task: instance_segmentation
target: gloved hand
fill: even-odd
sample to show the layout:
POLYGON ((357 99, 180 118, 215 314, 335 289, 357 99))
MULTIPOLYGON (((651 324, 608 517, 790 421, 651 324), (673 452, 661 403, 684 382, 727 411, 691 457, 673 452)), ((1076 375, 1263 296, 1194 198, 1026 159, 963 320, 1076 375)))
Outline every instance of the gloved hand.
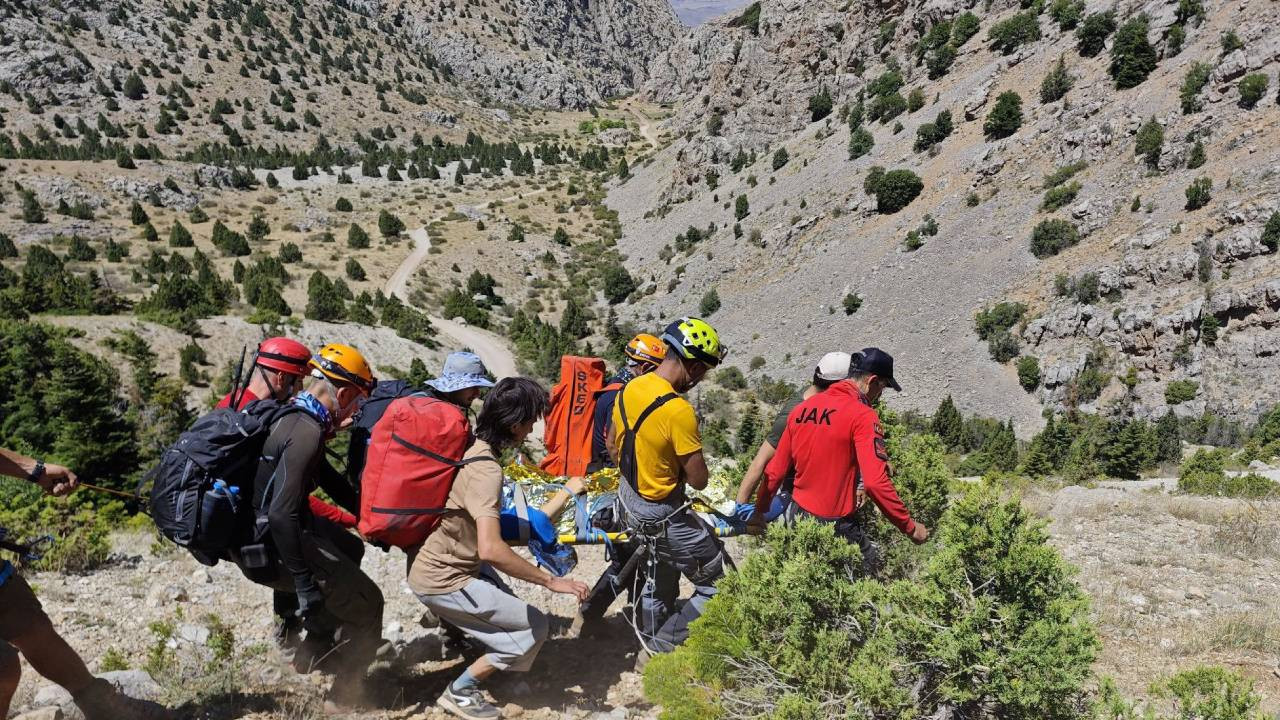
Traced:
POLYGON ((297 595, 299 607, 298 616, 305 619, 316 615, 325 614, 325 600, 321 590, 314 586, 307 589, 298 591, 297 595))
POLYGON ((748 521, 755 512, 755 503, 735 503, 733 514, 735 517, 744 522, 748 521))

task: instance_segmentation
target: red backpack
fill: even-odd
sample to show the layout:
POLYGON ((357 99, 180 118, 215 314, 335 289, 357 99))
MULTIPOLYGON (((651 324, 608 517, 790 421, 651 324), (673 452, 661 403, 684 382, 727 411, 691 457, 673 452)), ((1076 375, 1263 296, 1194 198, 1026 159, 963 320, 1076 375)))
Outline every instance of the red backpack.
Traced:
POLYGON ((544 440, 547 454, 540 465, 541 469, 553 475, 573 477, 584 476, 592 458, 592 432, 596 399, 604 384, 606 365, 603 359, 571 356, 563 356, 561 366, 561 381, 553 389, 551 395, 551 409, 546 418, 544 440))
POLYGON ((488 455, 461 460, 470 442, 469 425, 462 409, 448 402, 416 394, 391 401, 381 419, 373 427, 361 480, 361 503, 358 530, 368 540, 406 548, 423 543, 439 524, 456 474, 463 465, 479 461, 497 461, 488 455))

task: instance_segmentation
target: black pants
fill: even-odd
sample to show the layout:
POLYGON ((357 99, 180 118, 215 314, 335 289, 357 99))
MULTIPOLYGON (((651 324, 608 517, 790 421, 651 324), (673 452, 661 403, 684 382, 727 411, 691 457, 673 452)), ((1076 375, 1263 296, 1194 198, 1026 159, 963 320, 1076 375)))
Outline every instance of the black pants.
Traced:
MULTIPOLYGON (((365 550, 365 544, 359 537, 351 533, 335 528, 324 534, 331 541, 339 552, 357 566, 361 563, 365 550)), ((282 590, 273 590, 273 609, 274 613, 286 627, 300 627, 301 621, 298 616, 299 604, 296 593, 282 590)))

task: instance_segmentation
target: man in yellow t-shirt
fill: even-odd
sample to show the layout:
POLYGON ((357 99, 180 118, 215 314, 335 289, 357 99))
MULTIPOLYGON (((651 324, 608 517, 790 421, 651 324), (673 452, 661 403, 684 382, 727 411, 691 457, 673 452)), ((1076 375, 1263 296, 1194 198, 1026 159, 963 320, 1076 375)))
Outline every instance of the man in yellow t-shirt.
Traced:
POLYGON ((722 546, 704 522, 687 507, 686 485, 700 491, 706 487, 708 476, 695 410, 681 395, 694 387, 727 353, 715 330, 702 319, 684 318, 670 325, 661 337, 669 348, 659 368, 628 383, 618 394, 613 413, 611 442, 623 479, 618 495, 633 530, 657 539, 658 567, 646 582, 635 615, 647 652, 669 652, 688 638, 688 624, 701 615, 703 607, 716 594, 715 584, 723 574, 722 546), (680 574, 694 585, 694 595, 681 606, 677 605, 680 574))

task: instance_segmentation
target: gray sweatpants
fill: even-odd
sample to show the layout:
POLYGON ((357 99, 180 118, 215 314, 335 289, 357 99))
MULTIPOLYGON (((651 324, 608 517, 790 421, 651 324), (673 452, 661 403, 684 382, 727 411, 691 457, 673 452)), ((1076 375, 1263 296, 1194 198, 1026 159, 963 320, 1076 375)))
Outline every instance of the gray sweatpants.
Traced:
POLYGON ((454 625, 470 637, 484 644, 491 651, 485 655, 486 660, 497 669, 521 672, 529 670, 548 634, 548 620, 545 614, 524 602, 493 582, 477 576, 461 589, 453 592, 435 595, 419 594, 419 599, 442 620, 454 625))
POLYGON ((648 649, 660 652, 671 652, 688 638, 688 625, 700 616, 706 605, 717 592, 715 584, 724 574, 722 547, 702 520, 690 508, 671 514, 684 503, 683 494, 661 501, 651 501, 639 496, 625 480, 620 486, 619 494, 631 525, 661 523, 656 532, 657 566, 645 586, 636 610, 637 621, 648 649), (681 605, 678 600, 680 575, 688 579, 694 586, 693 595, 681 605))

